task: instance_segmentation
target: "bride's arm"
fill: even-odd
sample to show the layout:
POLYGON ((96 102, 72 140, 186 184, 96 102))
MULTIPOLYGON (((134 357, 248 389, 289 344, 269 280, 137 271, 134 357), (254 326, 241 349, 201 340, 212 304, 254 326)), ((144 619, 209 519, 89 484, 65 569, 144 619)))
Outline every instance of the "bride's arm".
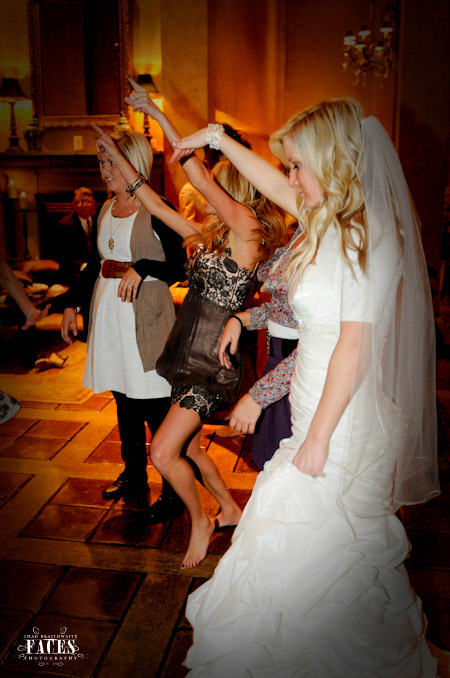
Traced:
POLYGON ((299 470, 308 475, 325 476, 323 471, 328 455, 328 448, 330 439, 342 415, 361 382, 366 370, 366 359, 371 342, 372 326, 368 323, 349 321, 342 321, 341 325, 340 336, 330 360, 323 392, 306 437, 298 452, 292 462, 299 470))
MULTIPOLYGON (((297 190, 289 185, 289 181, 285 174, 280 171, 269 162, 257 154, 236 141, 224 133, 222 133, 219 144, 219 148, 227 157, 243 176, 264 195, 287 212, 296 218, 298 217, 297 200, 298 194, 297 190)), ((207 145, 206 135, 208 130, 205 128, 175 143, 174 146, 181 154, 207 145)), ((177 160, 178 156, 176 152, 173 157, 177 160)))

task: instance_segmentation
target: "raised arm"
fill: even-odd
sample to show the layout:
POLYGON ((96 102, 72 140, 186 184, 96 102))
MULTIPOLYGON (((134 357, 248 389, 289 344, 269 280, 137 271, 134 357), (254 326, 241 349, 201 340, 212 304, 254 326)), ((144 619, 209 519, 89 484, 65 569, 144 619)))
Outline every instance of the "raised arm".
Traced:
MULTIPOLYGON (((193 148, 183 152, 177 153, 177 160, 183 159, 183 168, 190 182, 203 194, 206 199, 214 208, 220 219, 230 227, 240 238, 247 240, 253 237, 253 232, 256 226, 254 214, 249 209, 232 198, 214 181, 209 172, 193 151, 193 148)), ((175 144, 181 140, 181 136, 174 126, 167 117, 151 100, 146 91, 132 79, 128 78, 135 91, 133 95, 125 99, 126 103, 132 105, 135 110, 146 113, 160 125, 170 144, 175 148, 175 144)))
MULTIPOLYGON (((202 226, 186 219, 167 205, 156 193, 149 185, 144 182, 134 191, 139 200, 149 212, 157 217, 177 233, 184 238, 202 230, 202 226)), ((97 142, 97 148, 99 153, 105 155, 105 157, 115 162, 126 182, 131 185, 137 180, 139 176, 137 171, 121 152, 114 140, 97 126, 93 125, 94 129, 100 134, 100 138, 97 142)))
MULTIPOLYGON (((219 148, 235 166, 243 176, 264 195, 287 212, 296 218, 298 214, 297 205, 297 198, 298 194, 295 188, 291 187, 287 177, 269 162, 254 152, 237 142, 223 132, 219 141, 219 148)), ((174 144, 176 150, 173 159, 177 160, 179 156, 177 152, 183 153, 202 147, 207 144, 207 137, 208 129, 204 128, 174 144)))

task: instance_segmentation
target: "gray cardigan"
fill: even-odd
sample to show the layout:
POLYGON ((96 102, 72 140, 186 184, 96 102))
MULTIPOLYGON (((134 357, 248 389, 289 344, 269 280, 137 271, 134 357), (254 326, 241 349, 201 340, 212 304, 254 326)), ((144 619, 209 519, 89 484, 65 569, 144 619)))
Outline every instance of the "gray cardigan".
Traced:
MULTIPOLYGON (((142 282, 139 288, 137 298, 132 302, 135 314, 136 339, 143 366, 144 372, 154 369, 157 360, 163 349, 175 320, 175 312, 172 298, 167 283, 160 280, 142 282)), ((141 206, 134 221, 130 243, 131 252, 133 261, 146 260, 153 262, 166 262, 166 255, 160 240, 156 237, 152 222, 159 222, 164 228, 168 228, 141 206)), ((99 214, 98 223, 100 223, 112 200, 108 200, 103 206, 99 214)), ((148 273, 152 275, 151 268, 148 273)), ((179 247, 181 248, 181 237, 179 247)))

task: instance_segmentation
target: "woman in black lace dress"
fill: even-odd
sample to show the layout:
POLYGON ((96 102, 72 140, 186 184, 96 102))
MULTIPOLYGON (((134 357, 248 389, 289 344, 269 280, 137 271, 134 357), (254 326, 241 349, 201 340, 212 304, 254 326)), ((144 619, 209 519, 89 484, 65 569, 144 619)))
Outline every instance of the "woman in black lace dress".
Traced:
MULTIPOLYGON (((182 456, 182 451, 201 427, 202 420, 222 403, 233 402, 238 396, 240 368, 237 358, 230 370, 221 366, 218 357, 219 339, 226 321, 241 307, 248 292, 255 268, 284 239, 285 229, 282 213, 265 199, 227 162, 221 163, 215 173, 216 182, 194 154, 184 160, 184 168, 189 180, 207 199, 207 211, 215 217, 204 229, 171 210, 145 183, 140 183, 136 170, 122 155, 108 135, 102 132, 98 148, 113 159, 130 186, 140 184, 135 190, 141 203, 168 225, 188 240, 192 253, 188 266, 190 288, 165 349, 157 364, 157 370, 172 384, 172 404, 168 414, 153 439, 150 453, 153 464, 169 482, 188 508, 192 523, 189 546, 181 567, 193 567, 205 558, 214 526, 236 525, 242 512, 231 496, 216 466, 210 457, 193 445, 187 448, 187 454, 193 458, 201 472, 204 484, 220 505, 221 511, 215 521, 206 514, 200 500, 191 467, 182 456)), ((179 140, 180 136, 161 112, 155 113, 150 102, 147 107, 145 92, 139 92, 139 108, 158 118, 170 142, 179 140)), ((127 102, 134 104, 137 100, 130 98, 127 102)))

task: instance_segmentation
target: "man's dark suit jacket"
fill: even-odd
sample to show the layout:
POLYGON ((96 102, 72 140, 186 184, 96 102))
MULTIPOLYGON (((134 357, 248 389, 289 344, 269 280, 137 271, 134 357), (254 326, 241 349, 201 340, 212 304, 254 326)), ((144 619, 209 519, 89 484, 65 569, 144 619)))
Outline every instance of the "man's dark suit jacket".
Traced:
MULTIPOLYGON (((60 278, 61 282, 70 285, 79 274, 81 265, 88 261, 91 248, 92 233, 90 239, 84 230, 79 217, 74 211, 58 222, 57 242, 55 244, 55 257, 60 265, 60 278)), ((96 214, 92 217, 92 232, 93 234, 96 226, 96 214)))

